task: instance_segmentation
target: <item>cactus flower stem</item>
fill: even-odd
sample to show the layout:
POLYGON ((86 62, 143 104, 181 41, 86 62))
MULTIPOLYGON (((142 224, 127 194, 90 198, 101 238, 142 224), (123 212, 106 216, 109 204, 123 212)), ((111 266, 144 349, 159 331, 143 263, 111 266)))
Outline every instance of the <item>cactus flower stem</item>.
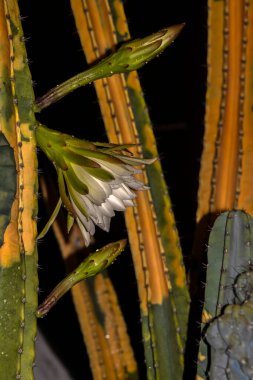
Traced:
POLYGON ((146 63, 162 52, 165 48, 171 44, 182 29, 185 24, 181 24, 166 28, 143 39, 137 39, 122 45, 118 50, 107 57, 93 67, 73 77, 52 89, 46 94, 36 100, 35 108, 35 112, 38 112, 56 102, 79 87, 84 86, 98 79, 111 76, 115 74, 127 72, 141 68, 146 63))
POLYGON ((45 300, 39 307, 37 311, 37 317, 40 318, 46 315, 48 312, 63 295, 75 285, 79 282, 87 278, 95 275, 101 271, 107 268, 117 257, 124 249, 126 244, 126 240, 121 240, 115 243, 111 243, 100 249, 90 255, 71 273, 62 281, 60 282, 45 300))

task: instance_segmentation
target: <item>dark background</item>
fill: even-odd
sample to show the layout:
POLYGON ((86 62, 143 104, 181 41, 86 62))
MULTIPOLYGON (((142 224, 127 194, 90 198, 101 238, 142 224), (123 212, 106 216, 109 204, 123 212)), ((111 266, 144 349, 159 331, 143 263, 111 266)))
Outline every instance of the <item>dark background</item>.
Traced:
MULTIPOLYGON (((187 0, 167 1, 158 0, 154 2, 127 0, 124 3, 132 38, 143 37, 166 26, 186 22, 184 30, 172 46, 158 58, 138 70, 153 124, 161 160, 172 201, 187 266, 192 245, 197 197, 199 162, 202 147, 203 121, 206 75, 206 18, 207 8, 206 1, 200 0, 191 1, 187 0)), ((84 70, 87 66, 80 44, 69 2, 65 0, 50 0, 36 1, 20 0, 21 15, 25 17, 23 23, 24 33, 27 38, 27 47, 30 67, 35 85, 34 89, 36 96, 41 96, 55 85, 84 70)), ((71 94, 56 104, 43 111, 38 117, 39 121, 50 127, 93 141, 107 141, 93 84, 71 94)), ((39 321, 39 325, 55 351, 64 363, 75 380, 90 379, 88 361, 70 295, 66 295, 44 320, 39 321)), ((145 370, 140 327, 138 297, 136 291, 136 283, 130 254, 127 250, 110 270, 128 325, 129 331, 141 372, 140 379, 145 379, 145 370)), ((64 266, 52 233, 39 245, 40 259, 40 300, 64 277, 64 266)), ((98 233, 98 241, 106 243, 127 236, 123 218, 119 213, 113 221, 110 234, 98 233)), ((52 175, 52 182, 54 179, 52 168, 39 153, 39 159, 45 175, 52 175)), ((39 215, 42 219, 39 228, 45 223, 47 218, 44 205, 41 200, 39 215)))

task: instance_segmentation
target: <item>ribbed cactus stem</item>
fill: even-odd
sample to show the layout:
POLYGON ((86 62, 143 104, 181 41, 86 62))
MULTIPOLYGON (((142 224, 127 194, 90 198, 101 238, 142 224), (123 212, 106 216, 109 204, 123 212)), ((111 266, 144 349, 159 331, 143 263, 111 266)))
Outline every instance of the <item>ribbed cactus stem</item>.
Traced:
POLYGON ((205 338, 211 347, 209 362, 207 364, 207 348, 202 341, 200 349, 200 357, 202 362, 199 366, 199 373, 203 375, 203 370, 210 380, 227 378, 236 379, 251 379, 253 372, 253 364, 250 346, 253 336, 251 326, 253 319, 253 302, 252 293, 253 275, 252 271, 253 250, 252 246, 253 238, 253 218, 243 211, 230 211, 222 214, 217 218, 210 235, 208 249, 207 281, 205 295, 205 308, 204 313, 207 323, 204 327, 205 338))

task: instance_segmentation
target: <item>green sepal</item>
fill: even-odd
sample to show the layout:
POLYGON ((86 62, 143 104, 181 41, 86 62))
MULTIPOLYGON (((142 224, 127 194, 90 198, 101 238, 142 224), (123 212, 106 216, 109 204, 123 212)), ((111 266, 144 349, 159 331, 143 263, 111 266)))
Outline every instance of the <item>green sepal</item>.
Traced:
POLYGON ((70 232, 72 228, 74 223, 74 219, 72 215, 68 213, 67 218, 67 230, 68 234, 70 232))
POLYGON ((113 181, 115 178, 112 174, 104 169, 100 168, 85 168, 86 171, 92 176, 100 180, 107 182, 113 181))
POLYGON ((121 160, 111 155, 109 155, 105 152, 101 152, 100 150, 90 150, 74 147, 70 147, 69 150, 79 155, 83 155, 89 157, 97 159, 101 159, 101 160, 116 164, 122 164, 121 160))
POLYGON ((47 147, 49 145, 47 144, 53 145, 66 146, 66 144, 65 140, 70 137, 69 135, 65 134, 62 133, 53 129, 51 129, 41 124, 40 124, 36 127, 35 132, 36 136, 36 140, 39 146, 43 147, 42 149, 47 147))
POLYGON ((64 156, 68 161, 78 165, 81 166, 93 168, 100 168, 100 165, 94 161, 89 159, 90 158, 85 157, 85 155, 86 154, 82 153, 82 149, 80 147, 80 154, 78 154, 75 152, 73 152, 72 148, 70 149, 64 149, 64 153, 63 151, 64 156))
POLYGON ((65 135, 69 138, 66 138, 66 145, 69 147, 74 147, 95 150, 97 144, 93 143, 83 139, 78 139, 74 137, 70 137, 69 135, 65 135))
POLYGON ((76 214, 70 200, 69 199, 67 195, 65 185, 64 178, 63 174, 61 170, 59 170, 57 171, 58 175, 58 181, 60 196, 64 205, 68 211, 68 212, 74 216, 76 216, 76 214))
POLYGON ((72 186, 77 192, 84 195, 89 193, 89 190, 86 184, 79 179, 75 173, 71 165, 69 165, 68 170, 64 172, 63 173, 65 180, 68 186, 68 188, 72 186))
MULTIPOLYGON (((76 195, 73 191, 73 189, 70 185, 68 189, 69 191, 69 193, 75 204, 81 213, 85 216, 87 220, 89 220, 89 216, 85 207, 84 208, 84 203, 81 203, 76 195)), ((76 217, 77 217, 76 213, 74 212, 75 213, 71 215, 74 215, 76 217)), ((70 200, 69 202, 71 203, 70 200)), ((73 209, 73 206, 72 207, 73 209)))
POLYGON ((118 144, 108 143, 94 142, 94 145, 97 147, 102 147, 102 149, 100 149, 100 151, 105 152, 115 152, 124 150, 128 151, 131 154, 128 150, 128 148, 134 147, 137 145, 135 144, 118 144), (103 149, 104 148, 106 149, 103 149))

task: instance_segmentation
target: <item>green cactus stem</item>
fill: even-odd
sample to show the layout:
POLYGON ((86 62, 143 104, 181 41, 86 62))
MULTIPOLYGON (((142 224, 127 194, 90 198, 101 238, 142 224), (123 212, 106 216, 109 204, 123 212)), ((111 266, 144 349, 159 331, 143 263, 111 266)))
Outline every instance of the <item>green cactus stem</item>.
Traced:
POLYGON ((253 218, 243 211, 230 211, 222 214, 217 218, 210 235, 208 249, 207 281, 205 294, 204 319, 205 324, 203 330, 205 337, 200 346, 199 365, 198 371, 200 376, 215 379, 227 378, 236 379, 252 379, 250 359, 246 356, 250 349, 251 323, 253 316, 253 311, 251 302, 252 292, 252 273, 247 271, 252 269, 253 250, 252 246, 253 240, 253 218), (205 345, 206 339, 209 345, 205 345))
POLYGON ((206 332, 206 338, 211 347, 211 357, 210 379, 218 379, 223 378, 225 373, 231 379, 249 380, 253 378, 253 360, 252 351, 253 331, 252 327, 253 323, 253 272, 249 271, 239 275, 234 287, 235 295, 240 302, 243 298, 243 304, 235 304, 226 306, 223 313, 211 323, 206 332))

